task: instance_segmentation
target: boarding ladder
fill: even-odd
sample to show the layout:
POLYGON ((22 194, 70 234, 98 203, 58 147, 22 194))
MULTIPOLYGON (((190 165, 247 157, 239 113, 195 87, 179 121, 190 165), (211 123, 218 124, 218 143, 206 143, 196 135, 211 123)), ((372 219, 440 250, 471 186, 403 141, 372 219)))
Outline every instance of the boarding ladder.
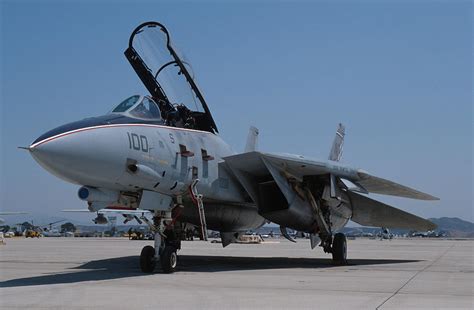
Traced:
POLYGON ((204 208, 203 203, 203 195, 198 193, 197 190, 197 184, 199 181, 199 179, 194 179, 190 186, 190 191, 191 197, 194 203, 197 205, 198 209, 199 216, 201 228, 201 233, 203 237, 204 241, 208 241, 207 231, 207 227, 204 208))

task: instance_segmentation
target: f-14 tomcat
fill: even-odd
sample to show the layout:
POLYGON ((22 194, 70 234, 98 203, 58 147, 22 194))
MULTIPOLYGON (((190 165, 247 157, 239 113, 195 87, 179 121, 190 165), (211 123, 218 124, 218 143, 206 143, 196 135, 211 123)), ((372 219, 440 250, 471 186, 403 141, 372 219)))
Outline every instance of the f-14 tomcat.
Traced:
POLYGON ((436 226, 431 222, 369 198, 362 194, 375 193, 432 201, 438 198, 372 175, 365 171, 339 163, 345 131, 341 124, 338 129, 328 160, 317 160, 298 155, 266 153, 255 150, 258 130, 251 127, 245 151, 236 155, 218 134, 218 129, 205 100, 195 81, 189 64, 181 58, 171 44, 169 33, 161 23, 147 21, 132 32, 124 54, 151 95, 134 95, 121 102, 107 114, 66 124, 43 134, 27 148, 35 160, 48 171, 64 180, 80 185, 78 197, 87 202, 90 212, 98 212, 103 209, 145 210, 152 214, 152 221, 142 217, 150 226, 155 234, 155 246, 144 246, 140 256, 140 265, 143 272, 152 272, 158 262, 166 273, 173 272, 177 264, 177 251, 181 246, 182 223, 187 223, 201 227, 204 238, 208 228, 220 232, 224 247, 231 243, 244 231, 257 228, 269 221, 280 225, 283 235, 291 239, 286 232, 287 228, 309 233, 311 248, 319 244, 325 252, 330 253, 335 262, 346 263, 346 239, 343 233, 335 233, 350 220, 360 224, 379 227, 430 230, 436 226))

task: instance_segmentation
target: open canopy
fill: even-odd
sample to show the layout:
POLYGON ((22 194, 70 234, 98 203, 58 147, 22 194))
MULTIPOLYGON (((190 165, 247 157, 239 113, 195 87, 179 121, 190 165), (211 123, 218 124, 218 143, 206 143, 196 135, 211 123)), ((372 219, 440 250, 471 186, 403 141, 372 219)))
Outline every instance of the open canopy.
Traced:
POLYGON ((180 58, 171 44, 169 33, 164 26, 156 22, 146 22, 137 27, 132 33, 129 40, 129 46, 125 52, 125 54, 135 71, 160 107, 162 117, 170 126, 185 127, 214 132, 218 131, 214 121, 206 103, 196 84, 189 64, 180 58))

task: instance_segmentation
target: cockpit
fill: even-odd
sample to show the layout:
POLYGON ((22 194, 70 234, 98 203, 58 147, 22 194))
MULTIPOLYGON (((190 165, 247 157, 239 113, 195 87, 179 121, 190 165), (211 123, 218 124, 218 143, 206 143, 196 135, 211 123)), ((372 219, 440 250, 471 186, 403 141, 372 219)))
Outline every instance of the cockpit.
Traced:
POLYGON ((202 94, 197 86, 194 75, 188 62, 181 59, 172 44, 167 29, 161 24, 154 22, 147 22, 137 27, 132 33, 129 40, 129 45, 124 54, 151 95, 150 97, 132 96, 117 106, 111 113, 119 113, 133 118, 151 121, 161 118, 162 122, 168 126, 189 128, 217 133, 218 130, 202 94))
POLYGON ((147 96, 134 95, 128 98, 123 101, 110 112, 112 114, 120 114, 131 118, 138 119, 146 121, 159 121, 162 119, 160 110, 157 103, 151 98, 147 96))
POLYGON ((130 36, 128 48, 123 52, 134 70, 149 92, 149 96, 134 95, 124 100, 107 114, 62 125, 47 132, 34 141, 35 143, 60 134, 74 130, 98 126, 117 124, 139 123, 154 124, 192 129, 217 133, 217 127, 202 94, 197 86, 194 75, 188 62, 181 59, 172 45, 168 31, 164 26, 156 22, 146 22, 135 29, 130 36))

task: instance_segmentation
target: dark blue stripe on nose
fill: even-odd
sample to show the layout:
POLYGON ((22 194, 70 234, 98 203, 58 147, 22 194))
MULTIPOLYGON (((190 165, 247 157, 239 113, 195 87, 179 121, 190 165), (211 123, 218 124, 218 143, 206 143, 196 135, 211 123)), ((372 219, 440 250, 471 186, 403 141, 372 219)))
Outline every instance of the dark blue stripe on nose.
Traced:
POLYGON ((106 115, 84 119, 82 120, 73 122, 60 126, 49 131, 45 133, 35 140, 32 144, 36 143, 57 135, 74 130, 90 127, 102 125, 117 124, 142 123, 147 124, 162 124, 162 122, 158 122, 154 121, 152 122, 148 122, 141 120, 135 119, 121 115, 113 114, 108 114, 106 115))

